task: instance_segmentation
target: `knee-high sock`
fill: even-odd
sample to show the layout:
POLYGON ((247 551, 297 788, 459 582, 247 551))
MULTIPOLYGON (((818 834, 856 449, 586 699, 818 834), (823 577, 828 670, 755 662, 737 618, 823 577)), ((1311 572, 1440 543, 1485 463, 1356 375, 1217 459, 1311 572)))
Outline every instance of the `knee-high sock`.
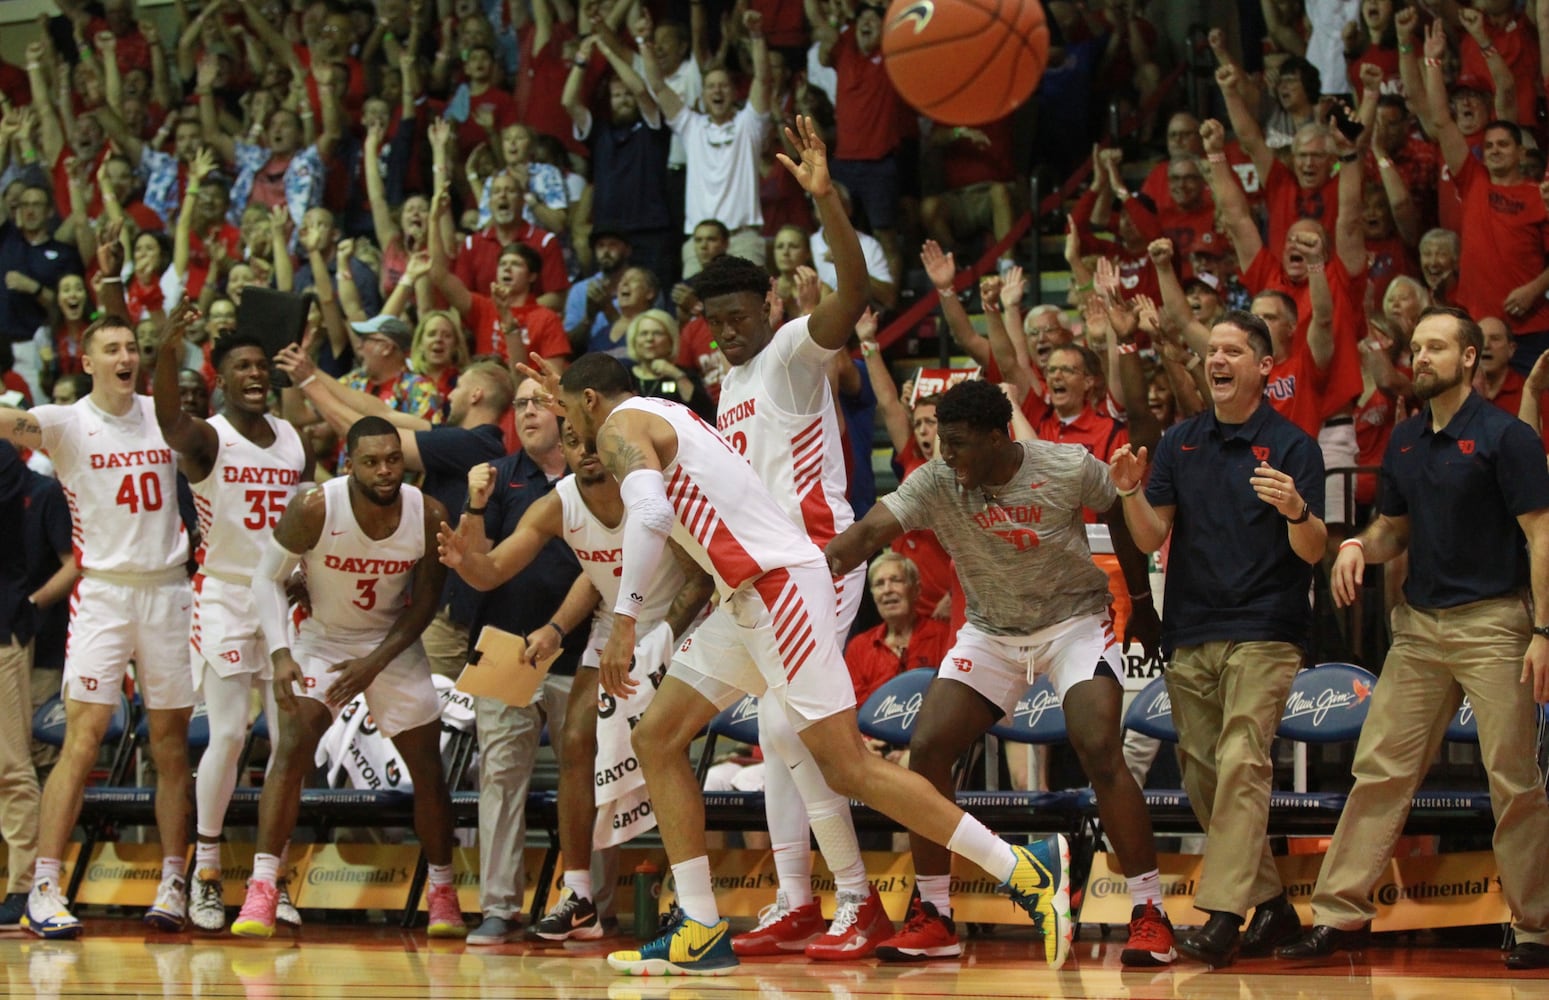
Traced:
POLYGON ((226 812, 237 780, 236 767, 248 731, 250 694, 254 680, 250 673, 225 678, 206 665, 202 684, 204 698, 208 707, 209 743, 199 762, 195 784, 198 835, 205 838, 219 838, 224 825, 226 812))

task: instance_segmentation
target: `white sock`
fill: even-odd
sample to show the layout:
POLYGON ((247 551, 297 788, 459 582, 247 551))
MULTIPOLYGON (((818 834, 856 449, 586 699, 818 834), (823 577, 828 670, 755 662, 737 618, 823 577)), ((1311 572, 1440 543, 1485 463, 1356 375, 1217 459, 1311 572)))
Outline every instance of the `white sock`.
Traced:
POLYGON ((1016 866, 1016 856, 1008 844, 971 815, 965 813, 947 844, 948 849, 974 863, 1001 882, 1007 882, 1016 866))
POLYGON ((252 881, 265 883, 273 886, 276 882, 281 859, 274 854, 258 853, 254 855, 252 881))
POLYGON ((202 872, 207 870, 219 873, 221 868, 220 845, 219 841, 208 841, 200 840, 196 842, 195 867, 196 872, 202 872))
POLYGON ((174 876, 180 879, 186 878, 187 861, 185 856, 171 856, 163 858, 162 869, 162 881, 174 876))
POLYGON ((34 885, 47 883, 57 888, 59 887, 62 863, 61 859, 38 857, 35 862, 34 873, 34 885))
POLYGON ((439 887, 453 885, 453 865, 449 863, 444 865, 427 864, 429 885, 439 887))
POLYGON ((793 908, 805 906, 813 902, 811 852, 807 841, 773 845, 772 850, 780 892, 784 893, 788 905, 793 908))
POLYGON ((671 866, 676 890, 676 901, 687 917, 707 926, 712 926, 719 922, 719 913, 712 884, 708 856, 701 856, 671 866))
POLYGON ((916 875, 916 885, 922 902, 930 903, 941 916, 950 917, 952 912, 950 890, 951 874, 942 875, 916 875))
POLYGON ((1158 869, 1153 869, 1146 873, 1127 879, 1129 893, 1131 897, 1133 905, 1141 905, 1147 903, 1152 903, 1160 910, 1162 906, 1162 896, 1158 869))
POLYGON ((593 890, 591 872, 587 870, 565 870, 563 876, 563 884, 572 891, 575 896, 590 901, 593 897, 593 890))

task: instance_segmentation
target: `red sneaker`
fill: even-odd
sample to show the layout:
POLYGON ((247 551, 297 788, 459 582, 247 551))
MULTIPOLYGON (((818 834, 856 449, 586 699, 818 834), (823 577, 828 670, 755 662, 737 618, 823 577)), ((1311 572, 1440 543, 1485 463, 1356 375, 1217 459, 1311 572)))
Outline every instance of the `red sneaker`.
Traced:
POLYGON ((432 886, 427 889, 427 905, 429 917, 427 935, 435 938, 466 937, 468 930, 461 913, 460 904, 455 886, 451 885, 432 886))
POLYGON ((1129 930, 1129 940, 1121 956, 1122 965, 1134 967, 1152 967, 1170 965, 1176 958, 1173 928, 1167 915, 1154 904, 1150 902, 1133 907, 1129 930))
POLYGON ((893 937, 894 928, 884 909, 877 891, 873 887, 867 895, 840 890, 837 896, 838 903, 834 919, 828 931, 808 944, 805 949, 806 956, 815 960, 843 961, 871 957, 878 943, 893 937))
POLYGON ((231 926, 231 933, 237 936, 267 938, 273 935, 275 926, 278 891, 275 884, 254 879, 249 881, 245 900, 237 918, 231 926))
POLYGON ((746 957, 767 956, 801 953, 809 943, 824 933, 825 927, 819 903, 815 901, 800 907, 791 908, 783 891, 777 894, 776 901, 760 911, 758 924, 753 930, 734 936, 730 944, 735 954, 746 957))
POLYGON ((933 904, 916 899, 912 903, 904 928, 899 934, 876 944, 875 956, 884 962, 904 962, 961 956, 961 947, 952 918, 941 915, 933 904))

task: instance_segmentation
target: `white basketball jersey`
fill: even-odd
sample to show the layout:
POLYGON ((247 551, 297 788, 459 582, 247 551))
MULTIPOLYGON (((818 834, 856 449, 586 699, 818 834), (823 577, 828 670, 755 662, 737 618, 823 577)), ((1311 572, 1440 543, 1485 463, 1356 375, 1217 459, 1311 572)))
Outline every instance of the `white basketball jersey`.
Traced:
POLYGON ((751 466, 708 424, 680 403, 654 398, 634 397, 618 405, 618 409, 638 409, 666 419, 677 436, 678 447, 675 459, 662 471, 667 495, 677 517, 672 536, 714 578, 723 595, 774 569, 823 562, 823 556, 806 535, 792 523, 761 482, 751 466))
POLYGON ((275 433, 275 442, 265 449, 242 434, 221 414, 209 419, 220 443, 209 476, 190 485, 197 513, 201 542, 194 556, 205 571, 235 577, 249 577, 258 561, 261 549, 296 491, 305 465, 305 452, 298 434, 289 422, 264 415, 275 433))
POLYGON ((718 411, 718 429, 748 461, 788 517, 820 548, 853 523, 853 511, 846 497, 844 447, 826 371, 827 363, 834 353, 811 340, 806 316, 782 325, 762 352, 723 376, 718 411))
MULTIPOLYGON (((597 614, 611 619, 612 611, 618 600, 623 561, 624 520, 615 528, 609 528, 593 514, 586 504, 574 475, 566 475, 555 487, 561 502, 565 541, 574 551, 587 578, 602 596, 597 614)), ((669 553, 660 563, 648 589, 638 622, 638 634, 642 635, 662 621, 672 603, 687 582, 681 567, 669 553)))
POLYGON ((408 602, 414 569, 426 552, 423 496, 419 488, 406 484, 401 487, 401 517, 396 531, 384 540, 371 539, 359 526, 351 506, 349 491, 350 476, 341 476, 324 483, 325 521, 318 543, 302 559, 313 613, 302 625, 302 633, 319 632, 328 638, 349 640, 384 636, 398 619, 408 602))
POLYGON ((183 565, 187 558, 187 536, 178 511, 174 453, 159 430, 151 397, 136 395, 131 409, 122 418, 106 414, 88 397, 68 406, 44 405, 28 411, 41 425, 43 450, 47 451, 66 495, 72 518, 73 544, 78 562, 85 571, 121 574, 161 574, 183 565))

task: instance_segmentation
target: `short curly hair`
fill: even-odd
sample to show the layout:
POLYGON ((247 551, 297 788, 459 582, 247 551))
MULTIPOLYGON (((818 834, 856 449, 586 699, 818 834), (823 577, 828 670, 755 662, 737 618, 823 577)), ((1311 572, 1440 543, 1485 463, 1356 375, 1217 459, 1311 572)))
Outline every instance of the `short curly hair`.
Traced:
POLYGON ((959 382, 942 394, 936 413, 938 426, 944 427, 950 424, 964 425, 975 430, 987 432, 998 431, 1005 432, 1012 418, 1012 404, 997 385, 978 379, 959 382))
POLYGON ((748 292, 762 297, 769 290, 771 278, 765 267, 741 257, 725 254, 713 260, 689 282, 701 302, 724 295, 748 292))

